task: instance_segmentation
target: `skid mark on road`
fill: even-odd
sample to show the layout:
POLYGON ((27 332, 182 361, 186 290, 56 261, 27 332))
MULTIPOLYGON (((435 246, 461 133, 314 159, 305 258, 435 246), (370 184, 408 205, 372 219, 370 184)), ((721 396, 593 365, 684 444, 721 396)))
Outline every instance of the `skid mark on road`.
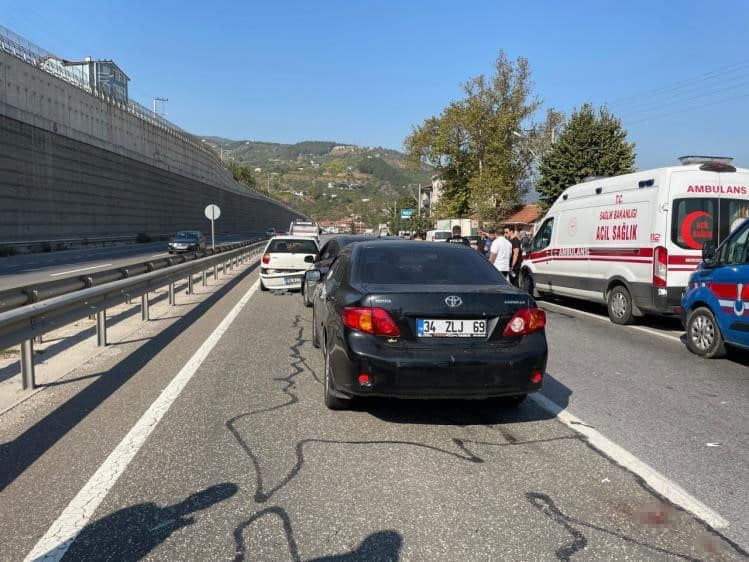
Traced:
MULTIPOLYGON (((311 435, 290 441, 289 468, 273 473, 273 481, 267 482, 268 467, 258 451, 261 445, 255 445, 251 439, 259 433, 240 429, 237 424, 242 420, 247 421, 284 409, 288 410, 300 407, 300 399, 293 390, 300 376, 308 371, 316 382, 320 382, 303 353, 306 320, 297 315, 292 323, 293 339, 290 346, 291 372, 286 376, 272 379, 284 384, 280 389, 286 399, 283 403, 241 413, 226 421, 227 428, 249 460, 254 481, 253 500, 258 507, 268 503, 299 476, 306 464, 305 453, 309 453, 310 446, 330 449, 330 458, 347 458, 346 448, 383 446, 390 450, 401 447, 445 456, 457 462, 478 465, 493 465, 494 457, 489 451, 496 448, 529 446, 555 442, 581 442, 590 447, 587 437, 578 432, 543 438, 526 439, 499 423, 496 414, 480 409, 464 413, 451 414, 437 410, 421 413, 438 424, 443 420, 472 434, 478 424, 502 437, 496 441, 456 436, 440 436, 444 444, 402 439, 342 439, 323 437, 312 428, 311 435)), ((590 540, 583 532, 583 528, 609 535, 633 546, 685 560, 694 560, 690 555, 675 552, 619 531, 606 528, 563 513, 549 495, 534 491, 525 493, 526 500, 537 510, 560 526, 572 538, 555 550, 558 560, 570 560, 589 545, 590 540)), ((258 510, 236 525, 233 534, 235 545, 235 561, 244 560, 248 553, 245 536, 259 520, 279 518, 291 560, 302 560, 291 517, 284 505, 271 505, 258 510)), ((698 546, 706 552, 718 551, 731 557, 735 552, 728 553, 729 545, 740 555, 742 550, 710 528, 705 527, 705 540, 698 546)), ((648 495, 681 516, 673 522, 690 524, 691 515, 667 503, 649 487, 638 481, 648 495)), ((632 522, 641 526, 648 523, 634 516, 632 522)), ((398 421, 409 423, 409 417, 398 421)), ((304 394, 305 401, 314 399, 304 394)), ((378 532, 365 539, 364 544, 378 532)))

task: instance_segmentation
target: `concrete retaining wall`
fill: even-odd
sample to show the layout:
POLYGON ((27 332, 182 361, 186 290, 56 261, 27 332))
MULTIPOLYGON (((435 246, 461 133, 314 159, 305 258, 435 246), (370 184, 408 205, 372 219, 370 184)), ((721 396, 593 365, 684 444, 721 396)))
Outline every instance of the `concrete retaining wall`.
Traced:
POLYGON ((231 233, 260 232, 269 226, 285 229, 295 214, 270 200, 246 196, 202 182, 75 140, 0 115, 0 241, 11 241, 145 233, 155 234, 197 228, 210 233, 210 224, 202 213, 207 204, 216 202, 223 211, 217 225, 218 230, 231 233))
POLYGON ((148 122, 130 113, 127 106, 112 103, 84 91, 0 50, 0 242, 85 236, 128 235, 140 232, 161 233, 190 228, 210 229, 202 213, 206 203, 217 203, 223 214, 217 227, 224 232, 257 232, 269 227, 286 228, 295 213, 283 205, 254 192, 249 192, 234 180, 212 151, 189 135, 148 122))

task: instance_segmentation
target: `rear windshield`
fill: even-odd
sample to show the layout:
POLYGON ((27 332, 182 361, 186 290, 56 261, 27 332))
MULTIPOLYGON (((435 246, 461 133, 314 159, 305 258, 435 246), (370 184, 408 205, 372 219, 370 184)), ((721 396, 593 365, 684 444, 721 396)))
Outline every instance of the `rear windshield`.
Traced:
POLYGON ((723 198, 685 198, 674 200, 673 205, 674 209, 671 236, 672 241, 682 248, 700 250, 705 242, 711 240, 720 243, 749 215, 749 201, 723 198))
POLYGON ((433 285, 440 284, 473 285, 499 284, 506 283, 501 274, 484 258, 475 251, 463 246, 448 244, 423 245, 414 243, 414 247, 392 246, 384 243, 380 245, 362 248, 357 260, 357 277, 362 283, 381 284, 424 284, 433 285))
POLYGON ((294 253, 317 254, 318 249, 313 240, 286 239, 281 240, 272 240, 267 250, 270 253, 294 253))

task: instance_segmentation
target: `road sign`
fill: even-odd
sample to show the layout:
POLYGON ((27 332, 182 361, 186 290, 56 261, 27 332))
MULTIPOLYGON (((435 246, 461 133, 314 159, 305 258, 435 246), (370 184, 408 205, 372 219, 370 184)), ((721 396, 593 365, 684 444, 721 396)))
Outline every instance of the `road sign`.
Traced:
POLYGON ((212 249, 215 249, 215 234, 214 221, 218 219, 221 213, 220 208, 214 204, 210 204, 206 206, 204 213, 206 217, 211 221, 211 231, 212 249))
POLYGON ((412 208, 404 208, 400 210, 400 218, 403 219, 410 219, 416 210, 412 208))
POLYGON ((221 213, 220 209, 217 205, 213 204, 209 204, 205 209, 205 216, 210 220, 216 220, 220 217, 221 213))

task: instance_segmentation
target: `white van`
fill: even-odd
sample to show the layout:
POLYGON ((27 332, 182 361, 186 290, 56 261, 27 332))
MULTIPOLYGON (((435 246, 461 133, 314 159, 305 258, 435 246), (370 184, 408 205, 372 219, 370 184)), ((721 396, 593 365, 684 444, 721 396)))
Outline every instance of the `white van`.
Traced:
POLYGON ((681 296, 691 273, 701 261, 701 248, 705 241, 712 240, 718 243, 725 238, 736 224, 749 215, 749 169, 738 169, 730 164, 732 158, 689 156, 680 158, 682 165, 593 180, 570 187, 563 192, 542 220, 532 241, 530 251, 522 266, 521 280, 525 290, 589 300, 607 304, 609 316, 614 323, 625 324, 646 313, 675 314, 680 312, 681 296))
POLYGON ((452 236, 452 232, 449 230, 430 230, 426 232, 426 241, 445 241, 452 236))

